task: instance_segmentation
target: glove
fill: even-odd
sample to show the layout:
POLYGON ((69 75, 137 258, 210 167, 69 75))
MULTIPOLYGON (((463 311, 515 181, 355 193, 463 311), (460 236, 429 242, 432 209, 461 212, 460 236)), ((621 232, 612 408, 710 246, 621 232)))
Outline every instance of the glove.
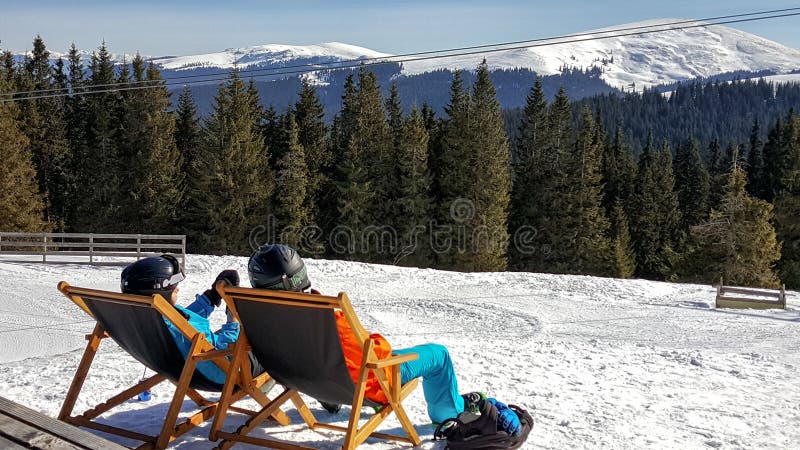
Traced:
POLYGON ((240 281, 239 276, 237 271, 232 269, 221 271, 212 285, 211 289, 205 291, 203 295, 207 298, 212 306, 217 307, 221 305, 221 297, 214 287, 219 281, 223 281, 229 286, 238 286, 240 281))
POLYGON ((213 288, 216 283, 220 281, 224 281, 229 286, 239 286, 240 280, 239 275, 237 271, 233 269, 228 269, 220 272, 214 282, 213 288))
POLYGON ((519 418, 515 412, 505 404, 493 398, 488 398, 487 401, 491 402, 496 408, 498 411, 498 417, 497 426, 499 431, 504 431, 511 436, 517 436, 521 431, 521 424, 519 418))

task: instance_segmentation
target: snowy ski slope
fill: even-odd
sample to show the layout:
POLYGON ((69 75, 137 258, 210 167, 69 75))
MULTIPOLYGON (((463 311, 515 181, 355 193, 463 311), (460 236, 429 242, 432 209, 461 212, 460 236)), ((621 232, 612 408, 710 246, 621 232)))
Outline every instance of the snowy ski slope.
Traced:
MULTIPOLYGON (((800 300, 791 292, 788 310, 754 311, 714 310, 714 291, 710 286, 523 273, 458 273, 336 261, 307 260, 312 284, 325 293, 348 292, 366 329, 381 332, 398 348, 434 340, 450 347, 462 391, 481 390, 503 401, 518 403, 533 413, 536 423, 525 449, 599 448, 618 449, 794 448, 800 440, 800 300)), ((55 289, 59 279, 75 285, 118 290, 120 268, 0 263, 0 391, 6 397, 53 416, 57 414, 83 350, 83 335, 91 332, 92 322, 55 289)), ((78 400, 78 411, 135 382, 144 368, 112 343, 104 343, 87 381, 86 394, 78 400)), ((206 289, 220 269, 235 268, 245 274, 247 258, 188 255, 186 281, 181 284, 181 303, 188 303, 193 295, 206 289)), ((172 390, 160 387, 149 402, 130 401, 106 418, 111 423, 156 433, 172 390)), ((267 427, 257 432, 325 448, 338 448, 342 442, 340 435, 309 432, 292 410, 293 425, 285 429, 267 427)), ((422 435, 424 449, 444 449, 443 443, 431 441, 433 428, 427 417, 421 388, 407 402, 408 413, 422 435)), ((209 449, 207 424, 175 442, 172 449, 209 449)), ((346 423, 348 408, 331 417, 310 399, 309 404, 323 420, 346 423)), ((382 450, 399 447, 390 443, 369 440, 362 448, 382 450)), ((225 426, 231 430, 244 419, 234 414, 225 426)), ((211 320, 217 324, 224 322, 224 312, 216 311, 211 320)), ((399 424, 391 419, 382 430, 399 430, 399 424)), ((111 438, 129 446, 135 442, 111 438)))

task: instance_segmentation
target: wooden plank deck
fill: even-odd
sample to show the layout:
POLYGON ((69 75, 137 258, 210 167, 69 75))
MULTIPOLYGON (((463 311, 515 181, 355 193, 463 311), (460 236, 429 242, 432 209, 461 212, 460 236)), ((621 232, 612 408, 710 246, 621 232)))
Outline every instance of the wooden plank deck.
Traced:
POLYGON ((22 449, 51 450, 124 450, 127 448, 86 431, 72 426, 13 402, 0 396, 0 448, 13 450, 22 449))

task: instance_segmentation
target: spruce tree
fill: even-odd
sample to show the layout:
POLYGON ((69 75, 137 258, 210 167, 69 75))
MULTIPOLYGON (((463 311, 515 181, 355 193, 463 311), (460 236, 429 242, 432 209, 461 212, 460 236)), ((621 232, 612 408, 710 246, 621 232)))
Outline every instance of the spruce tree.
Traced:
POLYGON ((709 202, 710 190, 710 176, 702 163, 699 153, 699 145, 695 139, 691 138, 676 149, 674 161, 675 186, 678 196, 678 202, 681 213, 681 228, 685 233, 689 233, 689 228, 702 222, 706 219, 710 210, 709 202))
POLYGON ((339 228, 347 232, 351 241, 349 248, 338 247, 333 251, 348 253, 351 259, 376 262, 389 262, 393 244, 384 240, 383 220, 388 214, 385 200, 394 187, 386 175, 395 169, 395 162, 390 148, 389 131, 382 99, 375 74, 362 67, 358 75, 358 87, 354 94, 346 89, 341 118, 340 139, 342 162, 339 169, 337 206, 338 218, 336 222, 339 228))
MULTIPOLYGON (((76 231, 85 232, 127 232, 122 216, 122 187, 120 181, 120 164, 118 150, 118 135, 120 120, 118 107, 121 97, 112 91, 88 95, 86 102, 86 143, 85 152, 78 161, 79 166, 77 172, 82 177, 77 180, 76 231)), ((106 87, 97 89, 106 90, 108 85, 115 83, 114 65, 104 43, 92 56, 91 71, 88 87, 102 85, 106 87)))
POLYGON ((237 72, 233 72, 227 82, 221 85, 215 100, 213 111, 206 123, 201 151, 196 170, 190 177, 187 204, 189 211, 190 251, 215 254, 234 254, 241 255, 249 253, 251 233, 259 234, 256 227, 268 225, 269 202, 274 184, 265 151, 263 135, 256 125, 261 111, 255 109, 252 95, 237 72))
POLYGON ((765 171, 765 165, 763 151, 763 143, 761 139, 761 130, 759 121, 756 118, 751 131, 749 151, 747 157, 747 181, 748 192, 753 196, 757 198, 762 198, 766 197, 764 180, 766 176, 765 171))
POLYGON ((178 208, 183 204, 184 186, 184 174, 181 169, 181 155, 175 143, 175 119, 171 111, 170 94, 156 66, 151 62, 146 69, 146 81, 149 88, 141 91, 144 97, 147 112, 145 116, 140 140, 145 144, 142 154, 138 156, 142 160, 133 166, 142 168, 134 184, 135 196, 138 202, 137 211, 142 214, 141 226, 144 232, 157 234, 176 233, 180 228, 178 221, 178 208))
MULTIPOLYGON (((310 222, 318 226, 323 219, 321 206, 324 202, 323 190, 329 188, 331 168, 333 161, 333 155, 326 139, 328 131, 324 118, 324 109, 317 92, 316 87, 304 79, 299 95, 299 99, 294 106, 294 114, 298 129, 298 144, 302 146, 304 150, 308 172, 306 204, 304 206, 308 212, 310 222)), ((321 242, 316 242, 314 247, 307 249, 315 255, 319 255, 324 248, 321 242)))
POLYGON ((666 141, 660 151, 653 148, 652 137, 649 137, 648 143, 640 157, 636 186, 636 191, 631 200, 631 233, 637 258, 638 276, 651 279, 662 279, 672 273, 676 246, 680 240, 680 215, 678 207, 678 199, 674 189, 675 184, 672 166, 672 158, 668 143, 666 141))
POLYGON ((303 147, 299 144, 298 133, 298 128, 293 114, 288 114, 288 149, 277 163, 275 181, 275 217, 279 241, 301 251, 306 252, 305 244, 303 240, 304 227, 310 225, 309 212, 306 208, 307 200, 308 171, 303 147))
MULTIPOLYGON (((391 161, 386 167, 383 173, 384 181, 387 190, 383 200, 384 204, 381 215, 382 223, 392 228, 394 236, 399 236, 400 223, 404 221, 398 206, 401 195, 397 188, 401 183, 400 179, 401 175, 399 171, 401 147, 404 143, 406 130, 404 116, 397 87, 394 83, 390 86, 390 95, 385 101, 385 108, 387 115, 387 122, 389 134, 386 155, 391 161)), ((399 249, 395 247, 392 251, 394 259, 399 249)))
POLYGON ((736 165, 729 175, 724 196, 718 208, 713 209, 707 221, 692 228, 693 251, 686 257, 683 279, 716 283, 721 277, 725 284, 775 288, 780 283, 774 271, 775 264, 780 257, 780 245, 777 241, 775 231, 771 224, 773 209, 772 205, 764 201, 748 196, 745 189, 746 174, 736 165))
POLYGON ((428 267, 433 263, 431 249, 429 243, 429 229, 434 201, 430 193, 431 180, 428 165, 428 143, 429 137, 422 114, 415 107, 409 116, 402 120, 402 129, 397 146, 398 168, 399 176, 396 201, 397 213, 395 225, 399 240, 399 247, 394 256, 394 263, 411 266, 428 267))
POLYGON ((265 142, 265 147, 269 150, 270 162, 270 166, 275 166, 280 159, 289 151, 289 134, 288 117, 293 111, 288 111, 282 114, 278 113, 274 106, 270 105, 264 112, 262 125, 260 127, 263 133, 265 142))
POLYGON ((786 133, 783 118, 778 118, 775 125, 768 134, 767 140, 764 146, 763 154, 765 167, 764 168, 764 184, 763 199, 769 202, 773 201, 781 190, 782 181, 785 172, 786 156, 787 148, 785 139, 786 133))
POLYGON ((182 173, 186 174, 191 172, 190 167, 195 164, 198 156, 202 133, 196 105, 192 96, 190 89, 186 86, 179 96, 177 108, 175 112, 175 144, 181 156, 182 173))
MULTIPOLYGON (((23 130, 27 137, 37 176, 39 190, 44 196, 46 202, 45 220, 52 223, 57 230, 63 231, 66 224, 70 198, 68 194, 70 155, 69 148, 65 133, 64 102, 63 97, 51 97, 21 102, 23 130)), ((22 84, 20 88, 26 91, 48 91, 62 87, 56 80, 54 68, 50 65, 50 54, 41 37, 37 35, 33 42, 33 48, 31 55, 27 57, 19 79, 22 84)))
POLYGON ((610 218, 615 215, 614 211, 617 202, 621 202, 624 209, 633 194, 637 168, 632 149, 625 140, 621 126, 617 126, 613 139, 604 146, 605 151, 602 160, 602 178, 604 182, 603 193, 603 204, 610 218))
POLYGON ((446 117, 443 122, 441 135, 436 151, 432 156, 434 180, 434 186, 436 190, 437 208, 431 241, 433 249, 437 256, 438 266, 442 268, 464 270, 467 264, 460 264, 458 258, 464 259, 468 248, 465 235, 465 218, 460 208, 468 215, 474 214, 473 199, 466 198, 473 180, 470 174, 474 172, 472 160, 473 156, 473 145, 468 134, 470 127, 470 96, 464 89, 461 72, 454 73, 450 91, 451 95, 449 104, 445 108, 446 117))
POLYGON ((79 197, 84 191, 85 176, 89 175, 85 171, 87 166, 86 159, 88 155, 87 127, 88 113, 87 96, 82 95, 86 82, 84 68, 77 48, 72 44, 68 54, 68 83, 71 95, 65 98, 65 135, 72 160, 68 166, 70 174, 67 179, 68 183, 65 194, 71 199, 66 219, 66 231, 74 232, 81 231, 78 217, 84 200, 79 197))
MULTIPOLYGON (((548 131, 547 110, 548 105, 544 95, 541 78, 539 76, 527 97, 523 120, 518 131, 518 137, 515 144, 514 160, 512 174, 512 188, 509 218, 509 235, 520 237, 534 224, 536 219, 533 215, 537 209, 530 207, 537 197, 537 183, 541 181, 541 164, 548 131)), ((524 269, 527 265, 528 253, 527 249, 512 245, 509 249, 510 264, 512 268, 524 269)))
POLYGON ((352 249, 352 242, 348 242, 343 246, 334 246, 332 240, 333 233, 339 229, 340 211, 340 189, 349 187, 347 179, 348 171, 345 167, 351 135, 355 128, 355 119, 357 111, 357 89, 354 75, 350 72, 345 80, 340 112, 334 117, 327 145, 330 153, 331 161, 329 166, 323 166, 323 173, 327 180, 326 184, 320 189, 318 224, 321 228, 324 235, 328 237, 327 254, 332 257, 340 258, 352 249))
POLYGON ((778 264, 778 271, 782 280, 792 288, 800 287, 800 224, 797 219, 800 215, 800 117, 790 115, 784 128, 784 161, 782 165, 784 170, 778 194, 775 200, 775 226, 779 239, 782 243, 782 251, 781 258, 778 264))
MULTIPOLYGON (((16 117, 20 113, 13 102, 1 102, 0 107, 0 143, 0 156, 4 162, 0 166, 0 230, 12 232, 35 232, 50 231, 50 225, 43 220, 44 201, 38 190, 35 170, 30 153, 28 140, 20 130, 16 117)), ((0 68, 0 93, 7 93, 12 92, 9 84, 6 80, 6 68, 0 68)))
POLYGON ((556 270, 560 272, 599 275, 607 275, 611 273, 611 244, 609 240, 609 222, 602 204, 603 194, 601 179, 601 159, 604 149, 605 142, 603 133, 596 124, 590 110, 586 107, 582 110, 580 128, 574 149, 568 156, 566 162, 567 174, 570 181, 565 187, 561 200, 562 210, 561 222, 555 224, 567 231, 568 235, 562 253, 563 259, 556 262, 556 270))
POLYGON ((468 253, 457 255, 456 269, 471 271, 505 271, 508 263, 507 252, 509 242, 508 229, 508 211, 511 187, 510 170, 510 153, 502 115, 495 88, 491 81, 487 64, 485 60, 477 68, 476 80, 469 103, 469 122, 465 133, 471 144, 465 150, 470 164, 469 170, 466 174, 468 182, 465 198, 473 202, 474 213, 473 217, 466 216, 463 222, 468 253))
POLYGON ((612 232, 611 236, 613 248, 612 261, 612 270, 613 276, 621 278, 631 278, 636 271, 636 264, 635 255, 630 235, 628 218, 619 198, 615 204, 611 218, 611 228, 612 232))

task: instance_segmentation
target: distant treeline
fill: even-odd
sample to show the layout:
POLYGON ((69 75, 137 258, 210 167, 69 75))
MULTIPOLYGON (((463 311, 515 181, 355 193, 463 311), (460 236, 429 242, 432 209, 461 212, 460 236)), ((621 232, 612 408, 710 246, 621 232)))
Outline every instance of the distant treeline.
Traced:
POLYGON ((711 281, 724 277, 727 282, 761 286, 800 285, 800 226, 800 121, 777 97, 792 96, 796 86, 777 87, 764 83, 716 83, 678 88, 670 99, 654 93, 599 97, 573 104, 562 87, 549 101, 541 79, 535 79, 517 119, 502 114, 494 83, 484 62, 467 81, 463 72, 454 73, 445 87, 449 99, 442 115, 426 104, 404 108, 396 84, 383 94, 376 75, 366 67, 346 74, 338 112, 328 122, 316 87, 306 82, 297 85, 297 98, 284 113, 264 107, 254 83, 234 74, 216 90, 211 114, 201 121, 191 91, 183 90, 174 109, 159 71, 137 55, 129 66, 115 67, 103 45, 85 68, 74 46, 67 60, 51 64, 44 43, 37 37, 30 57, 16 64, 8 51, 0 57, 0 94, 68 88, 72 95, 0 103, 0 138, 3 162, 0 172, 0 229, 10 231, 50 230, 84 232, 187 233, 190 252, 247 255, 259 243, 280 241, 298 247, 303 255, 469 271, 517 270, 660 279, 711 281), (670 136, 660 124, 692 115, 679 113, 695 107, 719 119, 749 111, 729 97, 756 90, 776 105, 750 118, 747 140, 725 127, 707 135, 691 128, 670 136), (145 81, 156 86, 150 89, 124 90, 145 81), (640 147, 636 137, 638 126, 647 131, 640 147), (707 103, 714 94, 721 99, 717 110, 707 103), (701 144, 696 136, 713 136, 701 144))

